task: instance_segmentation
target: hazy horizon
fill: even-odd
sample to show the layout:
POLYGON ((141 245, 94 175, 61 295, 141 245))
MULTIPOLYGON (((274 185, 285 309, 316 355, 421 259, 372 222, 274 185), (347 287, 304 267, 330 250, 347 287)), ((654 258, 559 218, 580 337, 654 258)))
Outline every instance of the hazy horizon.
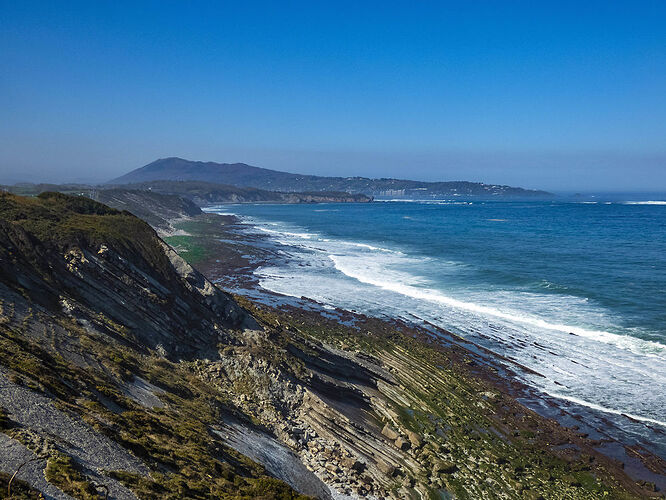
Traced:
POLYGON ((67 6, 2 0, 3 27, 0 33, 0 183, 33 182, 104 182, 158 159, 175 155, 192 160, 247 164, 301 174, 404 178, 429 181, 465 180, 561 192, 666 192, 666 4, 662 2, 563 2, 548 7, 524 3, 501 6, 492 3, 419 5, 372 3, 324 6, 307 3, 242 5, 208 2, 186 7, 158 2, 123 3, 71 2, 67 6))
MULTIPOLYGON (((276 167, 272 169, 294 173, 327 176, 337 176, 346 177, 357 176, 375 178, 387 177, 430 182, 445 181, 459 181, 482 182, 488 184, 499 184, 532 189, 540 189, 561 195, 580 193, 588 195, 619 194, 666 194, 666 188, 631 189, 607 187, 587 188, 582 184, 579 189, 571 189, 564 187, 547 188, 542 185, 531 185, 518 179, 511 181, 492 180, 493 176, 499 178, 503 172, 498 175, 457 177, 441 178, 437 176, 438 172, 434 172, 432 176, 422 175, 426 168, 420 170, 421 175, 410 175, 407 171, 403 174, 389 175, 364 175, 352 169, 339 170, 332 167, 332 173, 328 174, 325 168, 328 162, 323 157, 317 163, 319 167, 310 172, 305 165, 303 169, 284 167, 276 167)), ((74 184, 104 184, 116 177, 146 165, 160 158, 156 158, 134 168, 120 169, 113 168, 109 170, 110 174, 105 176, 94 175, 90 176, 84 176, 68 175, 67 169, 59 169, 51 175, 43 175, 37 174, 33 179, 29 176, 12 178, 11 176, 0 179, 0 184, 10 185, 23 183, 74 184)), ((266 168, 271 168, 264 165, 245 161, 184 158, 193 161, 224 163, 245 163, 249 165, 266 168)), ((430 163, 428 159, 415 154, 411 161, 417 164, 430 163)), ((491 166, 496 169, 502 166, 502 161, 494 161, 491 166)), ((328 153, 327 156, 334 158, 338 156, 328 153)), ((506 175, 505 179, 510 179, 511 175, 506 175)), ((605 185, 599 181, 598 186, 605 185)), ((171 156, 161 156, 166 159, 171 156)), ((482 162, 476 161, 477 166, 482 162)))

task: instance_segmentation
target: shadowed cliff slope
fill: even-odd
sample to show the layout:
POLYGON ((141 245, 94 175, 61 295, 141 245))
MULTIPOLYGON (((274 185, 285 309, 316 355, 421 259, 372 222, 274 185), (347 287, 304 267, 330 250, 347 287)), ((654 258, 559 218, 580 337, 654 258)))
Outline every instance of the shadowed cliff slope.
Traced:
POLYGON ((3 244, 0 248, 0 272, 3 283, 20 290, 36 303, 50 307, 72 300, 130 328, 132 341, 149 348, 161 347, 170 355, 190 355, 197 349, 215 345, 223 328, 241 327, 246 316, 233 300, 215 287, 174 253, 157 235, 147 223, 127 212, 121 212, 84 197, 73 197, 57 193, 43 193, 36 198, 22 198, 10 195, 0 196, 0 234, 3 244))

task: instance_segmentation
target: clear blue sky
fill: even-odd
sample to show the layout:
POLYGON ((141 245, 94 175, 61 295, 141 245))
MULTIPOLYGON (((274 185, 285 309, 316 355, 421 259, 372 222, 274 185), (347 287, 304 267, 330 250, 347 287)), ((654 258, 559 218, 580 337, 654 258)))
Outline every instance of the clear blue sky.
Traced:
POLYGON ((314 174, 384 176, 436 180, 465 179, 559 190, 666 190, 666 1, 540 2, 495 1, 481 2, 125 2, 121 1, 47 2, 0 0, 0 181, 103 181, 161 157, 178 156, 192 159, 248 163, 266 167, 314 174))

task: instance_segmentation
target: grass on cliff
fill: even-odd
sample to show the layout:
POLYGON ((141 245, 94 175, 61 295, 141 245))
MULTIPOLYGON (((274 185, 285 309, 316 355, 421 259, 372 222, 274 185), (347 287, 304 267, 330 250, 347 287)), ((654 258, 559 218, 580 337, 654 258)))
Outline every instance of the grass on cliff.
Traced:
POLYGON ((167 236, 163 239, 168 243, 190 264, 194 265, 218 256, 218 252, 219 248, 217 244, 211 245, 212 241, 216 243, 220 235, 220 226, 225 224, 223 218, 217 215, 205 214, 205 213, 193 220, 187 220, 176 223, 174 227, 187 233, 186 235, 167 236))
MULTIPOLYGON (((148 224, 128 212, 117 210, 82 196, 73 196, 52 192, 44 192, 35 197, 24 197, 2 192, 0 196, 0 229, 13 230, 18 234, 27 233, 44 245, 65 248, 76 246, 88 246, 93 247, 103 244, 117 249, 128 255, 139 256, 146 265, 163 272, 169 265, 167 256, 163 252, 158 236, 148 224)), ((28 253, 34 249, 18 247, 19 252, 28 253)), ((19 245, 26 245, 19 236, 15 238, 19 245)))
MULTIPOLYGON (((221 498, 248 499, 305 499, 286 484, 267 475, 262 467, 224 444, 210 432, 210 426, 221 421, 221 412, 229 411, 215 389, 205 384, 181 365, 160 358, 141 355, 121 346, 107 343, 90 335, 73 322, 62 320, 62 324, 79 342, 82 350, 95 353, 96 358, 108 372, 82 369, 30 342, 24 332, 0 325, 0 364, 8 369, 10 379, 55 398, 57 408, 77 414, 96 430, 127 449, 149 466, 152 474, 146 477, 122 471, 108 471, 111 476, 121 481, 142 499, 198 499, 221 498), (130 379, 135 375, 140 376, 164 390, 162 397, 167 404, 166 408, 147 408, 127 397, 122 387, 125 379, 130 379), (107 406, 110 402, 119 410, 113 411, 107 406)), ((95 488, 64 450, 48 460, 45 472, 48 481, 78 498, 98 498, 95 488)), ((0 432, 13 433, 5 414, 0 411, 0 421, 6 424, 0 432)))
POLYGON ((97 500, 101 497, 98 492, 91 482, 77 468, 72 458, 62 453, 58 453, 48 458, 44 474, 47 481, 58 487, 62 491, 78 499, 85 500, 97 500))

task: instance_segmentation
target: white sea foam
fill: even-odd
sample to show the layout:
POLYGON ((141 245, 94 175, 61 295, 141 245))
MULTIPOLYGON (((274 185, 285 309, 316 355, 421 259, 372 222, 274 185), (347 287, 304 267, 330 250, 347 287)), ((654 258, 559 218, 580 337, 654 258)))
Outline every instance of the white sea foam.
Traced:
POLYGON ((628 201, 622 202, 622 204, 629 205, 666 205, 666 201, 662 200, 650 200, 646 201, 628 201))
MULTIPOLYGON (((270 229, 264 226, 269 224, 273 226, 277 226, 277 224, 263 222, 259 225, 255 225, 257 230, 274 235, 279 240, 284 243, 291 243, 290 238, 294 238, 313 241, 318 241, 326 243, 332 242, 337 245, 354 247, 362 249, 366 249, 375 252, 389 253, 399 255, 404 255, 404 253, 398 250, 381 247, 365 243, 342 240, 337 240, 329 238, 322 238, 318 233, 301 232, 288 227, 289 231, 284 226, 280 229, 270 229)), ((255 223, 258 221, 251 221, 255 223)))
POLYGON ((269 229, 261 226, 257 226, 257 230, 258 229, 264 232, 273 234, 279 236, 286 236, 300 238, 310 240, 317 238, 319 235, 314 233, 300 232, 293 232, 277 230, 269 229))
POLYGON ((546 393, 555 398, 561 399, 599 411, 616 415, 626 416, 632 419, 647 423, 655 424, 666 427, 666 421, 659 420, 640 416, 629 412, 607 407, 590 402, 576 397, 565 395, 555 392, 546 391, 546 393))
POLYGON ((299 298, 305 296, 329 306, 337 306, 370 314, 426 320, 460 334, 543 375, 535 376, 527 372, 518 374, 522 381, 556 397, 608 414, 619 422, 624 415, 648 425, 662 425, 666 407, 662 391, 654 389, 666 387, 666 345, 630 336, 631 328, 621 327, 621 318, 584 297, 569 294, 569 289, 545 280, 529 291, 469 285, 461 273, 474 273, 476 267, 435 257, 422 258, 406 250, 371 241, 349 241, 321 235, 298 226, 241 216, 248 224, 248 231, 260 231, 280 244, 279 253, 287 260, 255 271, 260 285, 267 290, 299 298), (448 286, 449 281, 461 284, 452 288, 448 286))
POLYGON ((473 202, 454 200, 449 200, 441 199, 443 200, 421 199, 387 199, 383 200, 381 199, 377 199, 374 201, 385 203, 413 203, 431 205, 472 205, 473 202))
MULTIPOLYGON (((322 244, 335 252, 328 255, 337 270, 347 276, 360 282, 416 299, 448 306, 456 309, 470 312, 480 316, 488 316, 541 329, 571 334, 612 345, 642 355, 666 357, 666 345, 660 343, 598 329, 593 329, 540 318, 522 311, 499 306, 495 307, 458 299, 444 294, 437 289, 422 287, 424 281, 421 277, 391 271, 381 265, 377 254, 391 254, 404 260, 388 263, 401 268, 409 264, 410 258, 400 251, 360 242, 353 242, 328 238, 321 238, 319 234, 306 232, 291 228, 269 229, 260 225, 256 229, 274 235, 281 243, 301 245, 300 241, 322 244), (368 255, 355 255, 353 248, 370 251, 375 254, 371 259, 374 265, 369 267, 368 255)), ((534 303, 533 309, 540 305, 547 304, 548 300, 558 300, 558 296, 539 296, 534 303)), ((460 266, 460 263, 437 261, 438 265, 460 266)), ((308 243, 310 250, 326 252, 326 248, 320 248, 308 243)), ((562 302, 556 302, 549 310, 554 310, 563 307, 562 302)), ((529 294, 522 293, 521 301, 525 302, 529 294)), ((511 297, 505 297, 504 303, 511 303, 511 297)), ((570 298, 586 302, 585 298, 579 298, 570 298)))
POLYGON ((594 340, 606 343, 641 354, 664 356, 666 352, 666 345, 629 336, 615 334, 607 331, 586 329, 576 326, 550 322, 515 311, 504 311, 496 308, 463 301, 447 296, 436 290, 416 287, 393 280, 387 280, 380 275, 367 272, 369 268, 353 258, 337 255, 329 255, 335 266, 342 273, 363 283, 368 284, 420 300, 438 303, 482 315, 487 315, 544 329, 570 333, 594 340))
POLYGON ((224 215, 228 216, 232 215, 236 215, 235 213, 223 211, 220 208, 216 207, 204 207, 201 209, 203 212, 210 213, 214 213, 218 215, 224 215))
POLYGON ((400 202, 405 203, 409 203, 420 202, 424 200, 410 199, 375 199, 374 201, 378 202, 389 203, 396 203, 400 202))
POLYGON ((403 252, 396 250, 380 247, 375 246, 368 244, 363 243, 351 242, 340 240, 340 243, 349 245, 374 251, 380 252, 397 254, 404 255, 403 252))

